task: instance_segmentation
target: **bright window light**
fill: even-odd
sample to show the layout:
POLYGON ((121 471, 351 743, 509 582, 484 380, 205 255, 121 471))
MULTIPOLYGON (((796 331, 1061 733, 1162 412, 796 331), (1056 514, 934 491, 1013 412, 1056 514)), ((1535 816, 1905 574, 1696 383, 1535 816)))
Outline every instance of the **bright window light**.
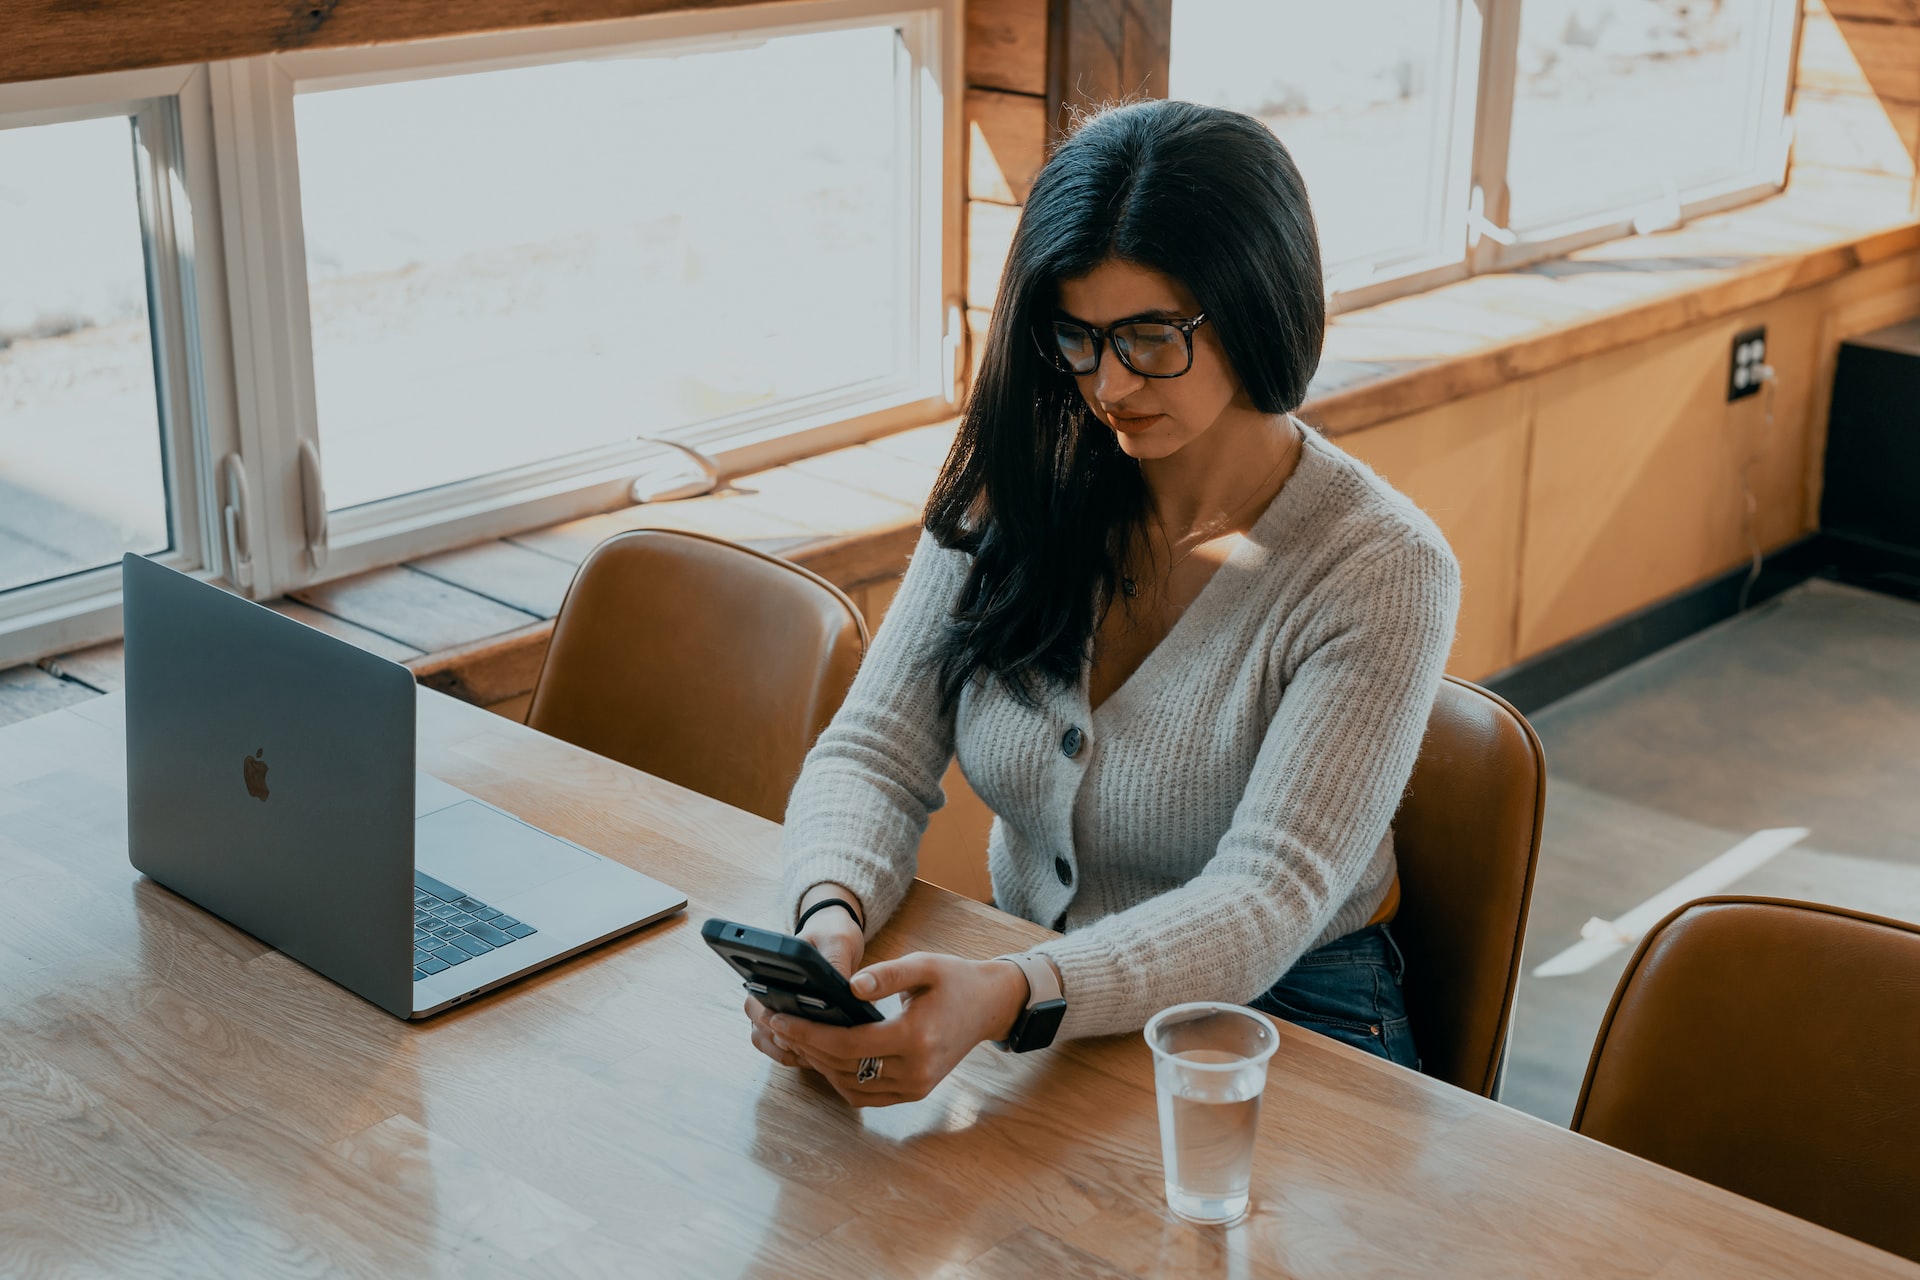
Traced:
POLYGON ((125 552, 154 553, 171 546, 148 298, 148 282, 130 118, 119 116, 0 130, 0 593, 112 564, 125 552))
POLYGON ((1179 0, 1172 9, 1170 96, 1243 111, 1259 118, 1285 143, 1308 183, 1329 277, 1440 251, 1448 219, 1440 205, 1454 121, 1451 106, 1455 62, 1451 3, 1435 0, 1179 0))
POLYGON ((305 93, 295 99, 318 420, 331 508, 346 508, 762 409, 889 380, 906 364, 911 234, 909 132, 900 110, 905 61, 897 31, 884 27, 784 36, 713 52, 587 60, 305 93))
POLYGON ((1714 4, 1648 0, 1525 0, 1521 13, 1509 159, 1510 225, 1522 230, 1610 208, 1669 203, 1674 217, 1683 198, 1697 187, 1741 177, 1756 166, 1769 31, 1776 0, 1717 0, 1714 4))

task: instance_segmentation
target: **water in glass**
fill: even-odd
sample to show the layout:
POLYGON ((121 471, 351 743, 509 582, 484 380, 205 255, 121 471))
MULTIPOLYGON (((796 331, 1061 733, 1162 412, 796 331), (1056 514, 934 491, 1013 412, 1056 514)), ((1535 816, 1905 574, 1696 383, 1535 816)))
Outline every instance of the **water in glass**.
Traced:
POLYGON ((1278 1041, 1274 1029, 1261 1015, 1234 1006, 1205 1004, 1167 1009, 1148 1024, 1147 1037, 1154 1050, 1156 1085, 1168 1206, 1181 1217, 1200 1223, 1231 1223, 1246 1214, 1249 1205, 1252 1161, 1267 1063, 1278 1041))

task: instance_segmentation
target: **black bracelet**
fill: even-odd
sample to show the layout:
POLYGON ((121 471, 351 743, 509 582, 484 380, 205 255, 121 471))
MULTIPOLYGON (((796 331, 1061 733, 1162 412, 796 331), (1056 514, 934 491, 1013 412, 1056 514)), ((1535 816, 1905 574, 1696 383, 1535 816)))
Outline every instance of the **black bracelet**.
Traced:
POLYGON ((864 933, 864 923, 853 903, 844 898, 832 897, 815 903, 801 913, 794 929, 797 935, 812 915, 826 908, 837 906, 845 908, 856 924, 864 933))

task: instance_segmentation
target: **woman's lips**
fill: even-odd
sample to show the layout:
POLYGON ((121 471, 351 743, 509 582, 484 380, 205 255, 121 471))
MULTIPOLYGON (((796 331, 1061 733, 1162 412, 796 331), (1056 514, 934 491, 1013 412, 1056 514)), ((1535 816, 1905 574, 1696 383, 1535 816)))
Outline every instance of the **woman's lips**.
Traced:
POLYGON ((1110 413, 1110 423, 1115 430, 1132 433, 1144 430, 1164 416, 1160 414, 1140 415, 1130 416, 1110 413))

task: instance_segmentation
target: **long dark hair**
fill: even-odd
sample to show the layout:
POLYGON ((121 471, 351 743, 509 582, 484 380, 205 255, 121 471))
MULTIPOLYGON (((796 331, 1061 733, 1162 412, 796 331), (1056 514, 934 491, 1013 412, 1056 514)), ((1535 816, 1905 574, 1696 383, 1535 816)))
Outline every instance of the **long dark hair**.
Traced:
POLYGON ((1075 685, 1102 608, 1114 599, 1128 548, 1146 524, 1149 498, 1139 468, 1082 400, 1071 375, 1057 371, 1040 353, 1032 333, 1054 313, 1058 282, 1085 274, 1111 257, 1156 270, 1179 281, 1197 298, 1253 405, 1264 413, 1290 412, 1301 404, 1321 354, 1326 310, 1317 237, 1303 181, 1284 146, 1258 121, 1235 112, 1177 101, 1148 101, 1117 107, 1087 118, 1058 148, 1035 179, 1005 265, 980 369, 952 449, 929 499, 925 525, 941 545, 971 553, 971 567, 948 623, 939 677, 946 706, 981 671, 1000 677, 1023 703, 1036 702, 1035 684, 1075 685))

